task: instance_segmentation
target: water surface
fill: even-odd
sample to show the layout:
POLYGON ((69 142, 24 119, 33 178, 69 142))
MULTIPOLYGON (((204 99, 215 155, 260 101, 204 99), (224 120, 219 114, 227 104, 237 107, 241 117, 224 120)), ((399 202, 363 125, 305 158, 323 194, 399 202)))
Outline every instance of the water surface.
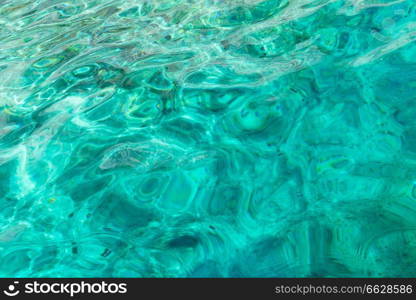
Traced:
POLYGON ((104 1, 2 0, 0 4, 0 276, 7 277, 343 277, 416 276, 416 124, 415 111, 416 63, 416 6, 414 0, 124 0, 104 1))

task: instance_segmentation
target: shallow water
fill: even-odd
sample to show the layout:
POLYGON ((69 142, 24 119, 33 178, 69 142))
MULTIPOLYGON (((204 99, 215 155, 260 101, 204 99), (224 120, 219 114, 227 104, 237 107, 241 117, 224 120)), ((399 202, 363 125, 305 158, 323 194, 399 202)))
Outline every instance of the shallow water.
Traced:
POLYGON ((97 1, 5 0, 0 5, 0 277, 322 277, 416 276, 416 121, 414 108, 416 80, 416 3, 410 0, 209 0, 97 1))

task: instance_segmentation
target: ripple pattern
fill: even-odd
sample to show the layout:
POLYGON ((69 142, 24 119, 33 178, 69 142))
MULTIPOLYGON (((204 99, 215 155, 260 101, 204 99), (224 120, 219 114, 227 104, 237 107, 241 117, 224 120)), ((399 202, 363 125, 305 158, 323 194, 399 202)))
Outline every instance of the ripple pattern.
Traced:
POLYGON ((0 277, 407 277, 416 277, 416 120, 415 116, 416 58, 416 3, 411 0, 34 0, 2 0, 0 4, 0 277))

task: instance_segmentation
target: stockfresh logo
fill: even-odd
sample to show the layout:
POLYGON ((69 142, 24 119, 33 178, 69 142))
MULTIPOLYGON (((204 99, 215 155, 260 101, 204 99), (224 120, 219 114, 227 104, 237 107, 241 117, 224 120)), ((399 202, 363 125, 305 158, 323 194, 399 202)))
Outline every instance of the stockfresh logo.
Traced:
POLYGON ((66 294, 72 297, 78 294, 123 294, 127 293, 127 283, 108 283, 104 281, 93 283, 82 281, 78 283, 72 282, 73 283, 59 282, 40 282, 36 280, 34 281, 25 283, 22 288, 18 289, 19 281, 15 281, 6 288, 3 292, 6 296, 13 297, 20 293, 27 294, 66 294))
POLYGON ((20 283, 18 281, 14 281, 13 284, 8 285, 8 287, 7 289, 3 291, 5 295, 13 297, 14 296, 18 295, 21 292, 17 289, 17 285, 20 283))

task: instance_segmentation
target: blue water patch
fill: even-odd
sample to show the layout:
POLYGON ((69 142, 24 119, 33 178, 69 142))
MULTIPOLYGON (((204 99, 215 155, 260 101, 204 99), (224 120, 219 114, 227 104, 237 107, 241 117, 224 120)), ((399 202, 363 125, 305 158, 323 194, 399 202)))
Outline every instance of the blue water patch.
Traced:
POLYGON ((4 0, 0 7, 0 277, 416 277, 416 120, 415 116, 416 60, 416 3, 412 0, 115 0, 36 1, 4 0))

